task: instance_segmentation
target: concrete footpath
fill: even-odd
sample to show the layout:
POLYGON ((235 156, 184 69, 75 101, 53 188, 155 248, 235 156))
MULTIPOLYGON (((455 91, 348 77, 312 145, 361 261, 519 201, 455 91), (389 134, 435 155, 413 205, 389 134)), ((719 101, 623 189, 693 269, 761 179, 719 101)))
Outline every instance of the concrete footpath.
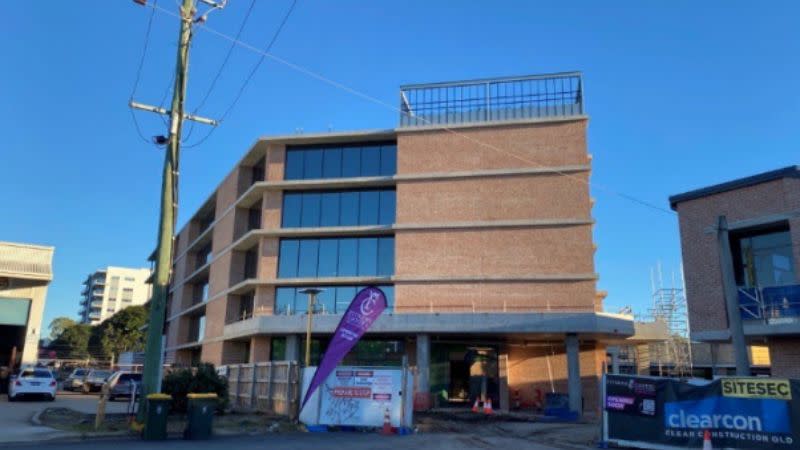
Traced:
MULTIPOLYGON (((316 450, 330 448, 338 448, 350 450, 397 450, 403 448, 413 448, 419 450, 457 450, 490 449, 508 450, 513 449, 547 450, 577 448, 546 445, 512 438, 494 438, 483 440, 472 436, 449 433, 420 434, 408 436, 382 436, 376 433, 337 432, 333 433, 304 433, 270 434, 256 436, 229 438, 217 438, 207 441, 194 441, 170 440, 157 442, 136 440, 92 440, 76 442, 42 442, 35 445, 42 450, 66 450, 105 449, 123 450, 166 449, 206 450, 236 448, 238 450, 263 450, 267 447, 271 450, 316 450)), ((8 450, 17 450, 30 449, 32 444, 13 444, 2 446, 8 450)))
MULTIPOLYGON (((0 397, 0 443, 40 441, 55 439, 75 439, 81 434, 62 431, 48 427, 35 424, 33 419, 39 413, 47 408, 67 408, 86 413, 95 413, 98 399, 97 395, 89 395, 66 393, 59 393, 55 401, 33 400, 22 400, 10 403, 5 396, 0 397)), ((107 413, 122 413, 126 411, 127 404, 123 402, 109 402, 106 409, 107 413)))

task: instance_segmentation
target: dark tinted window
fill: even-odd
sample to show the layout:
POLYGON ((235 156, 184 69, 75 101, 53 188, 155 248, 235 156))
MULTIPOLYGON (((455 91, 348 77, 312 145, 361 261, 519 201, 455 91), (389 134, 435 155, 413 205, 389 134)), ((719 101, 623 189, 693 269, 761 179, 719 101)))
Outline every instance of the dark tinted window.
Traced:
POLYGON ((286 151, 286 160, 284 178, 287 180, 297 180, 303 178, 303 165, 304 153, 301 151, 286 151))
POLYGON ((384 237, 332 238, 306 238, 302 239, 286 238, 281 240, 279 260, 279 278, 303 277, 307 278, 322 277, 367 276, 391 276, 394 272, 394 237, 384 237))
POLYGON ((286 228, 303 227, 323 227, 373 225, 379 224, 390 225, 394 223, 396 214, 396 190, 391 189, 378 189, 323 191, 293 192, 284 194, 282 217, 282 227, 286 228))
POLYGON ((296 146, 288 148, 286 152, 285 180, 381 176, 390 176, 396 174, 396 144, 392 143, 352 145, 342 147, 334 146, 314 146, 310 147, 296 146))
POLYGON ((337 148, 333 149, 329 149, 324 152, 323 159, 323 178, 338 178, 342 177, 342 149, 337 148))
POLYGON ((36 369, 32 370, 28 369, 23 371, 20 375, 20 378, 52 378, 52 375, 50 371, 45 369, 36 369))
POLYGON ((342 177, 357 177, 361 175, 360 166, 361 162, 360 157, 360 148, 345 148, 342 152, 342 177))
POLYGON ((283 199, 282 216, 282 227, 287 228, 292 228, 299 227, 301 223, 302 197, 301 193, 284 193, 283 199))
POLYGON ((300 227, 318 227, 320 223, 320 208, 321 194, 317 193, 304 193, 302 196, 302 210, 300 227))
POLYGON ((295 240, 287 239, 280 242, 278 276, 281 278, 286 278, 297 277, 299 249, 299 241, 295 240))
POLYGON ((366 177, 373 176, 380 176, 380 147, 374 146, 361 148, 361 161, 360 176, 366 177))
POLYGON ((380 175, 386 176, 395 175, 397 172, 397 146, 393 144, 391 145, 385 145, 381 147, 380 175))

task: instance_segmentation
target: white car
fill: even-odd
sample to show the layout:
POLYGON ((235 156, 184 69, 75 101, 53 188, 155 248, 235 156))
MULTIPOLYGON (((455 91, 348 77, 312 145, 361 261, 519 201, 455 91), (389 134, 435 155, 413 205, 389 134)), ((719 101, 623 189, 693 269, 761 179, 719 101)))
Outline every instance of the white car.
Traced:
POLYGON ((20 374, 11 378, 9 384, 8 397, 9 401, 14 401, 24 396, 43 396, 50 401, 55 400, 57 387, 57 382, 50 370, 43 368, 27 368, 22 370, 20 374))

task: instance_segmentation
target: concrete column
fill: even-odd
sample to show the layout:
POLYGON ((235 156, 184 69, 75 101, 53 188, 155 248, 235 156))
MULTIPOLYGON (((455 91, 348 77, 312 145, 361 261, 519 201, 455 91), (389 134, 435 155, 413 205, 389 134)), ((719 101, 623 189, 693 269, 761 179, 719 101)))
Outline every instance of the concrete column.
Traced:
POLYGON ((261 335, 251 337, 250 348, 250 355, 249 360, 254 363, 263 362, 268 362, 270 359, 270 337, 261 335))
POLYGON ((498 357, 499 385, 499 406, 501 411, 508 412, 510 408, 510 404, 508 384, 508 353, 501 353, 498 357))
POLYGON ((577 334, 567 334, 565 342, 566 346, 567 360, 568 384, 568 388, 569 404, 570 410, 581 414, 582 410, 582 400, 581 395, 582 393, 580 371, 580 361, 579 342, 577 334))
POLYGON ((607 347, 606 353, 611 356, 611 367, 610 374, 619 374, 619 356, 620 348, 617 346, 607 347))
POLYGON ((414 410, 428 410, 431 406, 430 381, 430 336, 427 334, 420 334, 416 336, 416 354, 417 382, 416 391, 414 395, 414 410))
POLYGON ((291 361, 295 361, 300 362, 300 335, 286 335, 286 347, 285 356, 286 360, 291 361))

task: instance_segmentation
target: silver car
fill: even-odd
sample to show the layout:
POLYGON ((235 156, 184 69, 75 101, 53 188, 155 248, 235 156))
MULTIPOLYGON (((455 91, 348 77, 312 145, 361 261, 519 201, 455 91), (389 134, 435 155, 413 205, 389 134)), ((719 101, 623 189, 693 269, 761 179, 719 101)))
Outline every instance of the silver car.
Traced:
POLYGON ((62 389, 70 391, 77 391, 82 389, 83 385, 84 378, 89 371, 89 369, 81 368, 75 368, 72 372, 66 379, 63 383, 62 389))
POLYGON ((119 371, 114 373, 107 381, 108 388, 109 401, 112 401, 120 397, 130 397, 134 391, 140 394, 141 392, 142 373, 135 373, 119 371))
POLYGON ((112 374, 112 372, 108 370, 101 370, 93 369, 88 371, 83 381, 82 392, 86 394, 95 391, 100 391, 103 385, 106 381, 112 374))

